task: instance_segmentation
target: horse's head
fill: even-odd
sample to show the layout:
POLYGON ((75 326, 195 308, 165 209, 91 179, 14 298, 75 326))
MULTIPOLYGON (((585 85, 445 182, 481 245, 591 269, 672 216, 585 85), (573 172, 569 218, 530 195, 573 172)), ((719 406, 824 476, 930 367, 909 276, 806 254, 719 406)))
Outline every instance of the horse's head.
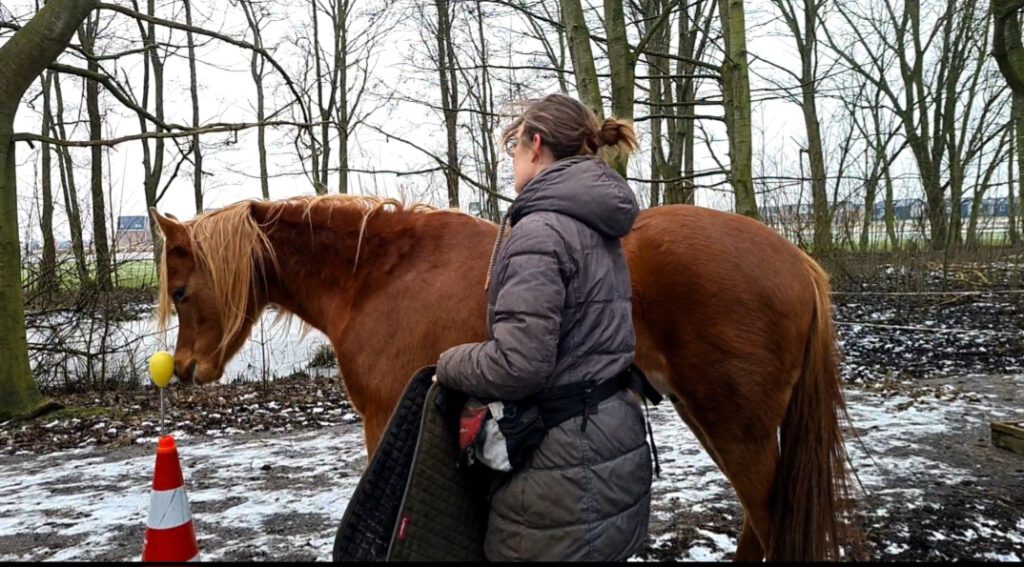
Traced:
POLYGON ((248 213, 249 207, 242 205, 182 223, 171 216, 162 216, 153 207, 149 211, 166 239, 160 270, 160 297, 158 307, 158 318, 161 331, 166 328, 173 308, 178 318, 177 342, 174 354, 174 372, 181 382, 202 384, 216 381, 222 376, 225 366, 248 338, 254 323, 266 301, 256 297, 252 277, 262 273, 262 262, 268 248, 265 237, 248 213))

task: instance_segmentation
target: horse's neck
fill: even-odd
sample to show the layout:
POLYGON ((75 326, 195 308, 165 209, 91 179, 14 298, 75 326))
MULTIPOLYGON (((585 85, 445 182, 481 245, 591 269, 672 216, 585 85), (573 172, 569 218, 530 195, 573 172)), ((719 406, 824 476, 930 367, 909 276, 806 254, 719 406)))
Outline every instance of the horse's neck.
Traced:
POLYGON ((465 317, 486 313, 484 286, 487 265, 496 231, 495 225, 452 213, 381 212, 371 215, 361 237, 362 212, 335 210, 331 215, 315 214, 299 218, 280 218, 266 222, 266 233, 276 254, 276 265, 266 279, 267 300, 296 315, 335 341, 352 324, 370 317, 374 324, 383 324, 384 319, 403 320, 422 319, 433 313, 425 307, 457 298, 458 307, 466 310, 465 317), (370 296, 386 298, 384 310, 366 315, 370 296))
POLYGON ((311 326, 330 336, 345 324, 349 310, 361 288, 367 284, 374 265, 395 255, 390 249, 402 243, 374 237, 372 231, 374 222, 372 217, 360 244, 361 215, 355 213, 341 223, 337 212, 332 222, 300 222, 281 220, 274 222, 266 232, 275 254, 276 262, 267 264, 267 300, 298 316, 311 326))

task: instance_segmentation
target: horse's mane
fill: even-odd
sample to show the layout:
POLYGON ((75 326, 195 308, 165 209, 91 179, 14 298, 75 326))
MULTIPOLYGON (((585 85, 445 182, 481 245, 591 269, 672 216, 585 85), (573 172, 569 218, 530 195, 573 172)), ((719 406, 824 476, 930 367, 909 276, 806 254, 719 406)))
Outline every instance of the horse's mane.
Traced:
MULTIPOLYGON (((273 250, 267 237, 251 214, 251 200, 224 207, 217 211, 200 215, 196 219, 183 223, 187 232, 191 251, 198 268, 206 272, 210 278, 211 290, 216 299, 224 329, 221 342, 222 351, 244 324, 247 305, 256 284, 253 272, 264 273, 264 258, 276 262, 273 250)), ((158 308, 158 324, 161 334, 166 328, 170 317, 172 303, 168 287, 166 267, 168 251, 165 247, 160 276, 160 302, 158 308)))
MULTIPOLYGON (((326 212, 328 216, 335 209, 356 210, 362 214, 359 241, 356 253, 357 262, 368 219, 379 212, 393 213, 410 212, 418 213, 439 212, 435 207, 419 203, 408 205, 396 199, 367 196, 334 195, 302 196, 271 202, 250 200, 242 201, 212 212, 202 214, 194 219, 183 223, 189 238, 191 251, 198 267, 209 275, 213 294, 217 299, 224 328, 221 350, 245 323, 246 307, 257 286, 263 283, 253 276, 266 273, 264 261, 268 259, 276 268, 276 256, 268 238, 252 214, 252 207, 258 203, 267 209, 265 223, 273 222, 285 215, 290 219, 297 214, 312 226, 314 213, 326 212)), ((165 247, 160 268, 160 284, 157 314, 158 328, 162 336, 166 330, 172 313, 172 303, 167 281, 166 258, 168 251, 165 247)))

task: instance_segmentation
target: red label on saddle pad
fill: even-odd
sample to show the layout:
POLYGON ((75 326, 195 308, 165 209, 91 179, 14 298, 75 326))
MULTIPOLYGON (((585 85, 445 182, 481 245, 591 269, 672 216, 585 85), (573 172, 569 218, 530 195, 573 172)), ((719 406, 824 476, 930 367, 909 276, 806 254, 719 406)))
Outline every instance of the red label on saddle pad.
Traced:
POLYGON ((401 542, 405 540, 407 536, 407 529, 409 522, 409 516, 403 516, 399 527, 398 538, 401 542))
POLYGON ((459 441, 460 449, 464 450, 468 447, 474 444, 482 429, 483 424, 488 415, 489 407, 484 406, 477 409, 464 408, 460 416, 459 431, 459 441))

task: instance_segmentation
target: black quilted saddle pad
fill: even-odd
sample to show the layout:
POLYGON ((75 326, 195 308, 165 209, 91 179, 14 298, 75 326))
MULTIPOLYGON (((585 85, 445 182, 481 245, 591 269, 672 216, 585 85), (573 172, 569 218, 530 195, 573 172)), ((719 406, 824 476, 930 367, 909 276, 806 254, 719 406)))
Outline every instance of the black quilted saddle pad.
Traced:
POLYGON ((430 382, 435 368, 429 365, 414 375, 390 420, 377 451, 370 462, 349 502, 336 536, 333 553, 334 561, 483 561, 483 538, 486 527, 486 512, 481 481, 464 468, 457 467, 457 406, 462 407, 456 394, 430 382))

